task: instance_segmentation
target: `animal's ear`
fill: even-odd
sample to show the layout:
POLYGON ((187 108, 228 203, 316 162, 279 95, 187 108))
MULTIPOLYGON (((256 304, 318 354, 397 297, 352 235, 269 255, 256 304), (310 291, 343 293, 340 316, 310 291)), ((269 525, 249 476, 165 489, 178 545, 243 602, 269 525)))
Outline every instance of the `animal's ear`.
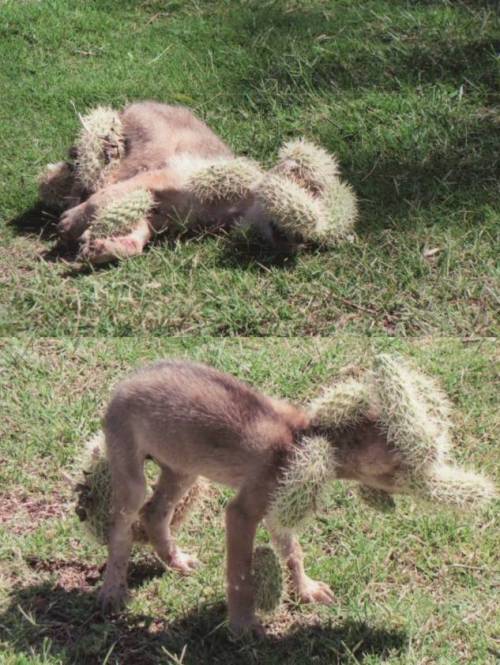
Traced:
POLYGON ((475 473, 450 464, 439 464, 433 466, 426 475, 419 482, 415 482, 414 492, 416 497, 434 503, 442 503, 461 509, 471 509, 479 507, 498 496, 494 484, 488 479, 480 474, 475 473))

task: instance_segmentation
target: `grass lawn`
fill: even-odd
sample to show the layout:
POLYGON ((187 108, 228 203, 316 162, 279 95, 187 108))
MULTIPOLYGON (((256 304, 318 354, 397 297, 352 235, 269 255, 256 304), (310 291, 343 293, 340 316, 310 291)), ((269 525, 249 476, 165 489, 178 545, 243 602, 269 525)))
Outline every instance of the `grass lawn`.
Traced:
MULTIPOLYGON (((203 567, 188 579, 164 572, 147 548, 136 552, 130 572, 132 599, 127 609, 113 620, 102 621, 93 604, 106 552, 89 540, 73 512, 71 492, 64 474, 73 474, 82 443, 99 428, 99 417, 112 385, 133 367, 171 354, 206 361, 231 372, 270 393, 301 402, 311 398, 344 364, 366 360, 375 349, 396 350, 412 356, 421 368, 439 378, 456 407, 456 454, 459 460, 494 477, 498 453, 498 405, 495 392, 497 345, 489 340, 463 342, 457 339, 384 340, 344 336, 336 339, 248 338, 219 340, 196 338, 160 340, 81 338, 59 340, 25 337, 3 341, 0 348, 1 441, 0 492, 0 665, 111 664, 263 664, 344 663, 425 665, 485 664, 498 662, 498 534, 495 505, 482 515, 470 516, 419 508, 409 500, 399 500, 396 514, 384 516, 363 507, 346 484, 333 483, 327 511, 304 532, 303 539, 309 573, 331 585, 337 598, 333 607, 299 606, 290 599, 277 614, 267 618, 269 638, 262 642, 231 642, 225 628, 223 568, 224 544, 221 509, 229 493, 215 489, 209 503, 181 531, 180 540, 203 561, 203 567)), ((265 541, 268 535, 261 530, 258 540, 265 541)))
POLYGON ((102 335, 205 333, 231 335, 329 334, 336 330, 358 333, 492 335, 499 298, 495 243, 498 239, 498 157, 500 146, 498 103, 499 18, 494 1, 337 0, 0 0, 1 123, 0 192, 1 329, 6 335, 18 331, 57 336, 80 333, 102 335), (50 260, 54 219, 36 208, 36 175, 46 163, 62 158, 77 129, 77 115, 98 104, 120 105, 146 97, 193 107, 236 151, 271 164, 284 139, 305 135, 338 154, 345 176, 360 196, 361 214, 356 242, 328 251, 301 251, 295 256, 277 256, 267 251, 237 247, 226 237, 184 238, 170 245, 161 241, 139 258, 91 273, 76 273, 65 262, 50 260))

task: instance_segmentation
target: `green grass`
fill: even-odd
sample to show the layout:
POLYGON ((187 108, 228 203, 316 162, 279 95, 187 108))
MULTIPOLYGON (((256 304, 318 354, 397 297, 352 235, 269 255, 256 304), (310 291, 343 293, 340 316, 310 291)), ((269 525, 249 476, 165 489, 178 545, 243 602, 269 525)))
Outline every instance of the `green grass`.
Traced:
MULTIPOLYGON (((106 551, 90 542, 73 512, 71 492, 64 475, 73 474, 82 443, 99 428, 99 419, 113 384, 134 367, 156 358, 175 355, 205 361, 233 373, 272 394, 305 403, 347 363, 363 361, 376 350, 395 350, 412 356, 420 367, 438 378, 456 406, 456 458, 495 478, 498 468, 497 344, 493 340, 423 339, 411 341, 341 336, 335 339, 259 338, 109 339, 100 338, 42 339, 33 336, 3 341, 0 347, 1 460, 0 477, 0 664, 4 665, 40 665, 100 663, 167 664, 283 663, 436 665, 493 664, 499 652, 496 589, 498 570, 498 512, 493 505, 484 515, 470 516, 420 509, 409 501, 399 500, 396 514, 383 517, 360 504, 348 485, 333 483, 326 513, 305 531, 303 538, 308 572, 332 585, 337 601, 332 607, 300 606, 289 599, 280 612, 267 620, 270 637, 262 642, 230 642, 225 626, 223 567, 224 549, 222 510, 229 493, 215 490, 209 506, 182 529, 180 540, 200 557, 204 566, 188 579, 162 572, 148 549, 136 552, 131 569, 132 600, 124 613, 104 622, 95 611, 95 593, 106 551)), ((267 540, 266 532, 259 532, 259 541, 267 540)))
POLYGON ((361 333, 485 335, 495 331, 494 311, 498 303, 498 277, 495 244, 498 239, 498 154, 500 147, 498 104, 499 19, 493 2, 410 1, 260 0, 87 0, 4 1, 0 2, 0 59, 2 150, 0 160, 2 329, 6 335, 20 330, 58 336, 78 333, 102 335, 206 333, 232 335, 330 334, 337 329, 361 333), (303 251, 291 258, 234 246, 227 237, 184 239, 172 244, 158 243, 140 258, 88 274, 74 273, 66 263, 42 258, 53 245, 51 218, 39 210, 29 212, 36 199, 36 175, 46 163, 62 158, 78 127, 77 114, 99 103, 117 106, 145 97, 192 106, 237 151, 271 164, 282 141, 305 134, 339 155, 344 174, 360 196, 361 214, 356 242, 326 252, 303 251))

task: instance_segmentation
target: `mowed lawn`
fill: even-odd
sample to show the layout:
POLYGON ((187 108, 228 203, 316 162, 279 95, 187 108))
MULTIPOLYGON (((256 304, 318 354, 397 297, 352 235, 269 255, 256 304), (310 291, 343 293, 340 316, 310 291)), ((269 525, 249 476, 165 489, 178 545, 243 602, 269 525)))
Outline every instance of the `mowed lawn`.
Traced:
POLYGON ((498 297, 495 245, 498 240, 498 157, 500 146, 498 103, 499 18, 493 2, 307 0, 98 0, 0 1, 1 154, 0 159, 2 332, 29 331, 52 335, 78 334, 191 333, 262 335, 326 334, 336 331, 400 334, 492 334, 498 297), (182 238, 172 243, 160 241, 140 258, 93 272, 79 272, 51 255, 54 217, 33 207, 36 201, 36 177, 46 163, 62 159, 78 128, 78 115, 99 104, 121 107, 128 102, 147 98, 190 106, 238 152, 271 165, 282 142, 304 135, 338 155, 344 175, 359 195, 361 212, 356 241, 327 251, 300 250, 295 256, 280 256, 265 248, 237 246, 227 237, 182 238))
MULTIPOLYGON (((106 551, 91 541, 74 513, 69 478, 75 476, 83 442, 99 429, 99 419, 112 386, 131 369, 157 358, 176 356, 202 360, 233 373, 269 393, 305 403, 347 363, 367 363, 375 350, 397 351, 411 357, 423 369, 440 380, 456 408, 454 436, 457 460, 498 480, 497 344, 489 340, 462 342, 456 339, 372 340, 344 336, 336 340, 267 338, 150 340, 88 338, 57 340, 28 337, 2 342, 0 362, 1 371, 0 560, 0 664, 5 665, 135 664, 317 664, 483 665, 498 662, 498 504, 477 515, 456 514, 398 499, 398 510, 391 515, 377 514, 360 503, 348 484, 332 483, 327 511, 308 527, 302 537, 308 572, 331 585, 337 600, 332 607, 300 606, 289 597, 280 612, 265 618, 270 637, 261 642, 232 642, 225 626, 223 507, 230 493, 214 488, 208 503, 182 529, 179 540, 202 560, 203 566, 188 579, 164 571, 147 548, 135 552, 130 570, 131 600, 124 613, 104 621, 96 610, 95 599, 106 551)), ((261 530, 258 541, 267 541, 267 533, 261 530)))

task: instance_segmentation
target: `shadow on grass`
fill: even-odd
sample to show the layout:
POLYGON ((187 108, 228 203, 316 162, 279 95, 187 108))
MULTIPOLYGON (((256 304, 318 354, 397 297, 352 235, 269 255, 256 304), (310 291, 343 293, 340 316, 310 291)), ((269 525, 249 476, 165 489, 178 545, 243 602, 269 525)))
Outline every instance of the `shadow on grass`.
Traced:
POLYGON ((257 234, 237 232, 227 234, 222 243, 217 265, 223 268, 242 269, 260 272, 265 271, 272 267, 287 270, 292 268, 296 265, 298 247, 287 241, 285 237, 278 233, 275 228, 273 232, 274 237, 272 242, 262 239, 257 234))
POLYGON ((91 662, 103 662, 106 657, 108 663, 131 663, 138 665, 171 662, 182 662, 186 665, 266 663, 352 663, 354 654, 357 662, 363 662, 365 657, 376 655, 380 657, 405 652, 407 641, 405 633, 398 629, 374 627, 362 621, 344 620, 337 624, 325 625, 300 623, 300 615, 282 635, 272 635, 262 640, 234 641, 226 629, 224 603, 204 604, 170 620, 164 617, 124 613, 105 621, 96 610, 94 594, 77 588, 68 589, 48 583, 43 583, 16 590, 12 593, 10 606, 0 616, 0 620, 7 649, 18 656, 32 656, 43 651, 57 657, 64 664, 83 664, 91 662), (168 654, 180 654, 186 649, 185 660, 167 660, 168 654))
MULTIPOLYGON (((324 2, 297 3, 294 7, 282 2, 264 3, 259 0, 246 2, 246 11, 237 11, 224 17, 242 43, 251 50, 258 35, 272 35, 272 47, 264 41, 260 50, 250 62, 249 70, 240 77, 241 89, 255 89, 259 81, 274 80, 280 92, 337 88, 347 90, 372 89, 398 90, 407 85, 413 86, 440 82, 459 86, 468 79, 495 89, 497 80, 496 58, 500 45, 498 37, 472 34, 467 23, 449 27, 458 32, 451 37, 441 30, 436 8, 446 11, 441 2, 413 1, 410 9, 406 0, 380 4, 378 10, 374 8, 375 3, 343 3, 328 10, 324 2), (292 46, 299 49, 305 43, 307 47, 301 67, 295 66, 292 46), (326 46, 310 50, 319 42, 326 46), (329 41, 337 36, 341 39, 329 41)), ((475 0, 469 4, 477 11, 492 7, 496 0, 475 0)), ((464 13, 464 7, 457 7, 455 11, 464 13)))
POLYGON ((60 215, 55 211, 49 209, 41 202, 37 201, 35 204, 12 219, 8 220, 7 225, 13 228, 15 232, 21 235, 35 235, 45 240, 52 240, 58 238, 56 226, 60 215))

